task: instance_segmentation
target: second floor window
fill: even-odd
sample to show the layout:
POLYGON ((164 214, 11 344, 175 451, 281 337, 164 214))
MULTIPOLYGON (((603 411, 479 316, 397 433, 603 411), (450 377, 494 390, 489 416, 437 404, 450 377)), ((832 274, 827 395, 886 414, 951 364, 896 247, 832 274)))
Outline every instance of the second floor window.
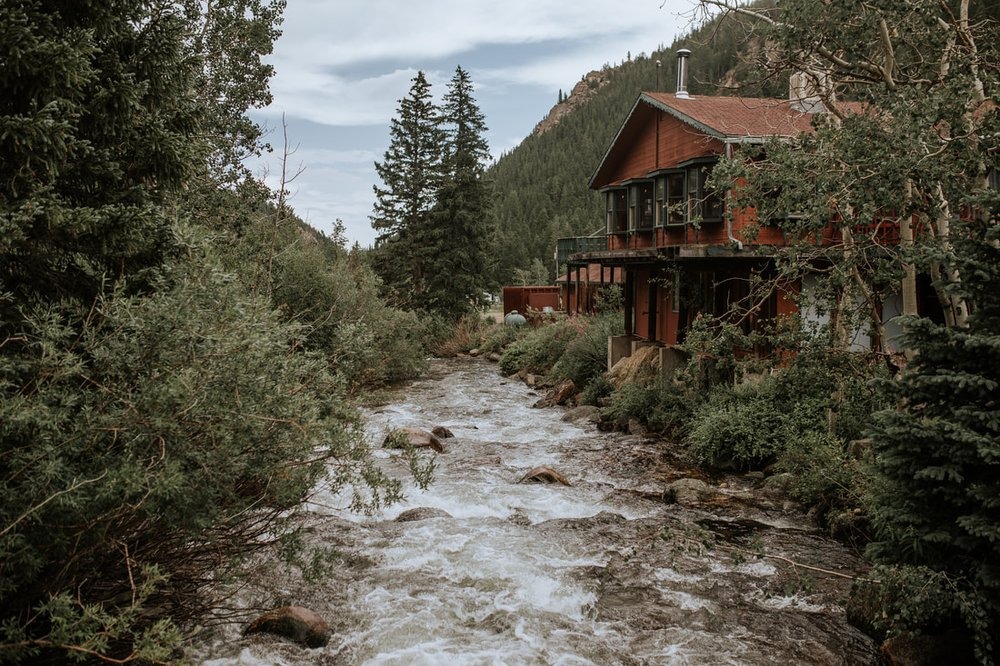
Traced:
POLYGON ((708 182, 711 175, 712 166, 701 166, 689 167, 687 181, 688 189, 687 193, 688 207, 687 213, 689 222, 699 221, 704 222, 718 222, 722 220, 724 211, 723 202, 723 193, 709 186, 708 182))
POLYGON ((606 200, 607 232, 612 234, 617 233, 625 233, 628 229, 628 212, 627 189, 622 188, 611 190, 606 192, 606 200))
POLYGON ((636 209, 634 218, 636 222, 636 227, 641 230, 645 230, 652 229, 654 225, 654 183, 650 181, 633 186, 636 196, 636 209))

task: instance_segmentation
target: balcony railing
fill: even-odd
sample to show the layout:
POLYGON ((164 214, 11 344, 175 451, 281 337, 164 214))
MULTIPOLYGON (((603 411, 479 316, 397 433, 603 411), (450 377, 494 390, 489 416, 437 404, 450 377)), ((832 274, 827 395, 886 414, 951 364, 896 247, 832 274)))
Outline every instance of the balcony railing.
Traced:
POLYGON ((557 239, 557 263, 560 265, 565 263, 571 255, 580 253, 599 252, 607 249, 607 237, 603 235, 598 236, 572 237, 557 239))

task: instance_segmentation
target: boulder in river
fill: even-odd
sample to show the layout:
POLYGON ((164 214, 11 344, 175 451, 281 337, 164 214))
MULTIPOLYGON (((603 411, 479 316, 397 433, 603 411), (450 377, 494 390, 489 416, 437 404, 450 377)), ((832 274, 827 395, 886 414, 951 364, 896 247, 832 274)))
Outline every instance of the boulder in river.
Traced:
POLYGON ((430 448, 439 453, 444 453, 444 448, 439 439, 435 434, 416 428, 405 427, 394 430, 387 435, 384 441, 383 445, 388 448, 404 448, 407 443, 411 446, 417 448, 430 448))
POLYGON ((325 646, 329 642, 330 628, 327 622, 312 610, 298 606, 285 606, 267 612, 256 619, 244 630, 243 634, 247 635, 255 633, 268 633, 288 638, 309 648, 317 648, 325 646))
POLYGON ((447 427, 438 425, 434 427, 431 431, 432 434, 440 439, 453 438, 454 434, 447 427))
POLYGON ((588 405, 583 405, 569 410, 561 416, 561 421, 572 422, 587 421, 595 424, 601 422, 601 411, 599 407, 588 405))
POLYGON ((683 478, 670 483, 667 487, 668 492, 678 504, 685 505, 696 503, 704 498, 717 492, 715 488, 701 480, 690 478, 683 478))
POLYGON ((533 405, 534 408, 539 408, 550 407, 556 405, 564 405, 578 392, 573 381, 567 379, 557 385, 533 405))
POLYGON ((521 478, 517 483, 525 483, 529 482, 540 483, 560 483, 567 486, 571 485, 567 479, 560 473, 546 466, 539 466, 532 469, 521 478))
POLYGON ((451 518, 450 514, 442 509, 434 507, 418 507, 401 512, 396 518, 396 522, 412 522, 441 517, 451 518))

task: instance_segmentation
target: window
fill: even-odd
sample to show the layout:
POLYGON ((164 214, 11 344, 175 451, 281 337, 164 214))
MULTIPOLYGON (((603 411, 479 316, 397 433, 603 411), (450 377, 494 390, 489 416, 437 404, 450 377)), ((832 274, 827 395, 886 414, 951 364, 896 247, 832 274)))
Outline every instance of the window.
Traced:
POLYGON ((634 186, 630 186, 627 191, 628 191, 628 228, 630 231, 636 229, 637 223, 637 213, 636 209, 637 205, 637 188, 634 186))
POLYGON ((687 207, 688 221, 717 222, 722 221, 724 208, 723 201, 723 193, 712 188, 707 185, 713 167, 702 165, 692 167, 687 170, 687 207))
POLYGON ((654 185, 652 181, 639 183, 635 188, 638 196, 638 228, 641 230, 648 230, 653 228, 654 222, 654 185))
POLYGON ((684 199, 685 199, 684 185, 685 178, 683 173, 668 174, 665 179, 666 189, 666 209, 664 213, 664 217, 666 224, 677 225, 681 225, 685 223, 684 199))
POLYGON ((606 198, 607 231, 611 234, 618 233, 623 233, 628 230, 627 218, 628 214, 627 199, 627 190, 623 188, 606 191, 606 198))

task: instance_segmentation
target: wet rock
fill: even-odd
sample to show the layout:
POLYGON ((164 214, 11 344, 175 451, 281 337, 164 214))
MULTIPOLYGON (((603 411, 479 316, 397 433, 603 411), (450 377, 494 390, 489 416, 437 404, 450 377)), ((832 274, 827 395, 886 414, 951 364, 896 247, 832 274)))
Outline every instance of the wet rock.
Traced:
POLYGON ((576 422, 585 421, 596 424, 601 421, 601 411, 599 407, 588 405, 584 405, 568 410, 560 419, 566 422, 576 422))
POLYGON ((647 428, 645 427, 640 419, 634 417, 629 419, 627 429, 628 434, 639 437, 643 437, 647 436, 648 432, 647 428))
POLYGON ((530 519, 523 509, 517 507, 508 517, 507 519, 510 523, 521 526, 530 526, 532 523, 530 519))
POLYGON ((394 430, 387 435, 383 444, 386 448, 403 448, 407 445, 418 448, 430 448, 439 453, 444 453, 444 448, 437 436, 430 432, 414 428, 407 427, 394 430))
POLYGON ((431 433, 440 439, 453 438, 454 434, 446 427, 438 425, 434 427, 431 431, 431 433))
POLYGON ((782 511, 785 513, 802 513, 804 509, 803 505, 797 502, 789 500, 787 500, 782 503, 782 511))
POLYGON ((537 483, 559 483, 567 486, 571 485, 566 478, 558 472, 546 466, 539 466, 532 469, 519 480, 518 483, 534 482, 537 483))
POLYGON ((884 662, 890 666, 935 666, 939 664, 949 664, 955 666, 971 665, 977 663, 972 652, 970 638, 959 632, 954 631, 935 636, 921 635, 901 635, 892 637, 883 642, 880 652, 884 662))
POLYGON ((325 646, 329 642, 330 628, 327 622, 312 610, 298 606, 286 606, 267 612, 256 619, 244 630, 243 635, 258 633, 268 633, 284 637, 310 648, 317 648, 325 646))
POLYGON ((773 496, 781 496, 787 494, 792 482, 794 478, 792 474, 788 472, 775 474, 765 479, 762 485, 762 491, 766 494, 773 496))
POLYGON ((670 483, 667 487, 667 491, 673 497, 675 502, 684 505, 696 503, 716 493, 717 489, 700 480, 692 478, 683 478, 670 483))
POLYGON ((745 474, 744 477, 747 480, 753 482, 759 482, 765 480, 765 474, 761 471, 752 471, 745 474))
POLYGON ((533 406, 535 408, 542 408, 566 404, 577 392, 576 386, 572 380, 565 380, 556 386, 546 394, 546 396, 536 402, 533 406))
POLYGON ((401 512, 396 518, 396 522, 412 522, 441 517, 449 518, 453 517, 449 513, 441 509, 433 507, 418 507, 401 512))

